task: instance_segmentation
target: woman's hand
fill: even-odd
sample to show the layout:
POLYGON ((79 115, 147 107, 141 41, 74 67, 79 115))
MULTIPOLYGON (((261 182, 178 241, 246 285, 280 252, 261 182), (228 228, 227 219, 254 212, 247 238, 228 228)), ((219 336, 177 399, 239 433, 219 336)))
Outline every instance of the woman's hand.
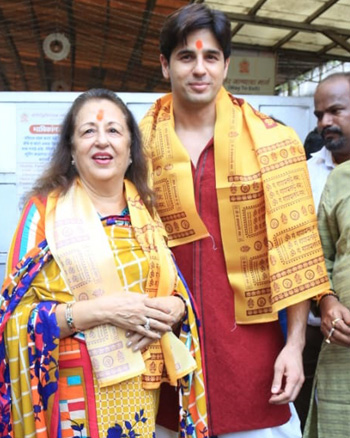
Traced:
POLYGON ((150 299, 147 295, 128 292, 117 294, 100 298, 98 305, 104 315, 103 321, 111 324, 153 339, 159 339, 162 333, 172 330, 172 326, 174 319, 170 308, 162 302, 155 302, 156 299, 150 299))
MULTIPOLYGON (((135 341, 133 337, 131 346, 140 341, 140 339, 145 338, 144 342, 141 345, 150 343, 145 339, 148 339, 152 341, 158 339, 165 333, 172 330, 172 326, 178 322, 184 314, 185 306, 181 299, 173 296, 156 298, 150 298, 146 295, 136 293, 127 292, 103 296, 94 300, 82 301, 74 303, 72 311, 75 327, 80 331, 86 330, 102 324, 110 324, 125 329, 131 333, 135 333, 140 336, 135 341)), ((65 320, 65 314, 66 304, 62 304, 57 307, 56 315, 61 331, 61 338, 71 335, 70 331, 65 320)))
POLYGON ((182 299, 175 295, 163 297, 148 298, 147 301, 148 306, 152 307, 168 314, 172 316, 172 327, 179 323, 184 316, 186 311, 186 305, 182 299))
POLYGON ((139 350, 141 351, 147 347, 152 343, 156 340, 155 339, 151 337, 142 335, 136 332, 132 332, 131 331, 127 332, 128 341, 127 343, 127 347, 132 348, 133 351, 137 351, 139 350))
MULTIPOLYGON (((172 316, 173 326, 175 326, 183 317, 186 311, 186 307, 182 299, 176 296, 168 296, 166 297, 147 298, 147 304, 152 308, 160 310, 172 316)), ((146 336, 134 331, 129 331, 127 335, 129 339, 127 345, 129 347, 133 349, 133 351, 142 350, 152 343, 155 339, 149 335, 151 334, 147 332, 146 336)), ((154 330, 155 323, 150 319, 150 331, 154 330)), ((161 329, 155 331, 161 336, 167 331, 162 331, 161 329)))

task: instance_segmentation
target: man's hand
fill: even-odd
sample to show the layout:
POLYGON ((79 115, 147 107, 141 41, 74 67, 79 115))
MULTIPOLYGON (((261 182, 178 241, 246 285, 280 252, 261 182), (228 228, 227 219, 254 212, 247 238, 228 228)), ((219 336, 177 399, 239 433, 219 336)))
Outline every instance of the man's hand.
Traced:
POLYGON ((276 360, 274 368, 274 376, 271 390, 272 395, 269 401, 272 404, 285 404, 295 400, 299 392, 304 381, 304 376, 302 358, 302 352, 299 348, 295 348, 287 344, 282 350, 276 360))
POLYGON ((326 343, 332 343, 346 347, 350 347, 350 310, 342 304, 334 297, 330 295, 323 298, 320 303, 321 319, 321 330, 326 339, 326 343))
POLYGON ((285 346, 276 359, 274 369, 274 376, 271 389, 272 395, 269 402, 273 404, 284 404, 295 400, 305 379, 303 369, 302 353, 305 343, 305 337, 307 317, 310 306, 309 299, 300 303, 294 305, 287 308, 287 322, 288 326, 287 341, 285 346))

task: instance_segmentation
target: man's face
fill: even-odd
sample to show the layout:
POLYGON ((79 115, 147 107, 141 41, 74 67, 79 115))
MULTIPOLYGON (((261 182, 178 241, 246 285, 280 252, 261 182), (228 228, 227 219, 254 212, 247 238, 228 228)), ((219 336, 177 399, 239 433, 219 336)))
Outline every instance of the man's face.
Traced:
POLYGON ((318 121, 318 129, 324 140, 327 149, 336 154, 350 154, 350 84, 347 78, 339 77, 328 80, 318 86, 314 97, 315 105, 315 115, 318 121))
POLYGON ((221 47, 210 30, 202 29, 191 33, 187 38, 187 44, 184 45, 180 44, 173 50, 169 63, 162 54, 160 58, 162 66, 162 71, 165 78, 170 79, 174 101, 182 106, 195 109, 215 102, 215 98, 219 91, 227 74, 229 60, 224 61, 224 56, 221 47))

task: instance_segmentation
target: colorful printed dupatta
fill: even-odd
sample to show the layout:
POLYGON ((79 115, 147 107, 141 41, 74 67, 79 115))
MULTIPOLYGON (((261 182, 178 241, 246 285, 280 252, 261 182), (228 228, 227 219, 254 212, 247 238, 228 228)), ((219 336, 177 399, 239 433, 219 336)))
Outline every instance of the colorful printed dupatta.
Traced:
MULTIPOLYGON (((10 418, 12 401, 12 421, 16 421, 13 415, 19 404, 16 395, 23 393, 20 411, 27 402, 33 409, 23 423, 23 417, 18 420, 24 428, 34 428, 38 437, 61 436, 61 426, 58 412, 57 381, 58 377, 57 368, 59 342, 54 312, 56 303, 51 301, 37 303, 31 287, 32 281, 45 264, 52 262, 52 258, 48 247, 45 241, 23 259, 5 283, 2 293, 0 320, 1 346, 1 378, 0 385, 2 421, 0 426, 3 436, 11 436, 11 423, 5 419, 10 418), (32 405, 30 393, 21 391, 22 383, 13 378, 16 372, 11 372, 11 358, 22 352, 29 351, 23 375, 25 381, 35 382, 34 387, 29 388, 31 393, 39 397, 32 405), (3 335, 6 325, 11 315, 17 314, 21 306, 21 337, 19 345, 13 350, 7 344, 5 349, 5 339, 3 335), (28 351, 28 341, 30 346, 28 351)), ((201 436, 206 434, 206 424, 205 397, 201 372, 197 329, 195 315, 190 305, 188 316, 182 327, 181 339, 196 358, 198 368, 194 373, 181 379, 182 396, 181 419, 180 425, 182 436, 201 436)), ((186 300, 190 303, 190 298, 180 281, 178 293, 183 293, 186 300)), ((72 299, 66 292, 66 297, 56 297, 57 302, 65 302, 72 299)), ((41 230, 44 218, 41 214, 41 218, 33 229, 41 230)), ((41 202, 36 199, 29 203, 32 207, 41 202)), ((139 199, 128 199, 129 204, 133 200, 140 204, 139 199)), ((140 420, 142 416, 140 412, 135 414, 140 420)), ((23 216, 22 221, 30 220, 27 216, 23 216)), ((50 301, 50 297, 46 296, 42 298, 50 301)), ((6 335, 7 340, 9 326, 7 326, 6 335)), ((32 228, 26 225, 22 228, 32 228)))

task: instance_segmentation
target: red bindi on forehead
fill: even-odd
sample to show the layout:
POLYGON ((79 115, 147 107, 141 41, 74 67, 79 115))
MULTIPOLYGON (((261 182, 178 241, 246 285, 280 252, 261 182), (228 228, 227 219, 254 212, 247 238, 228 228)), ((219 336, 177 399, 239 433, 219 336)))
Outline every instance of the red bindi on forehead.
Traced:
POLYGON ((202 40, 197 40, 195 44, 197 49, 199 50, 203 48, 203 44, 202 40))
POLYGON ((103 119, 104 113, 102 109, 101 108, 98 112, 96 117, 98 121, 101 121, 103 119))

